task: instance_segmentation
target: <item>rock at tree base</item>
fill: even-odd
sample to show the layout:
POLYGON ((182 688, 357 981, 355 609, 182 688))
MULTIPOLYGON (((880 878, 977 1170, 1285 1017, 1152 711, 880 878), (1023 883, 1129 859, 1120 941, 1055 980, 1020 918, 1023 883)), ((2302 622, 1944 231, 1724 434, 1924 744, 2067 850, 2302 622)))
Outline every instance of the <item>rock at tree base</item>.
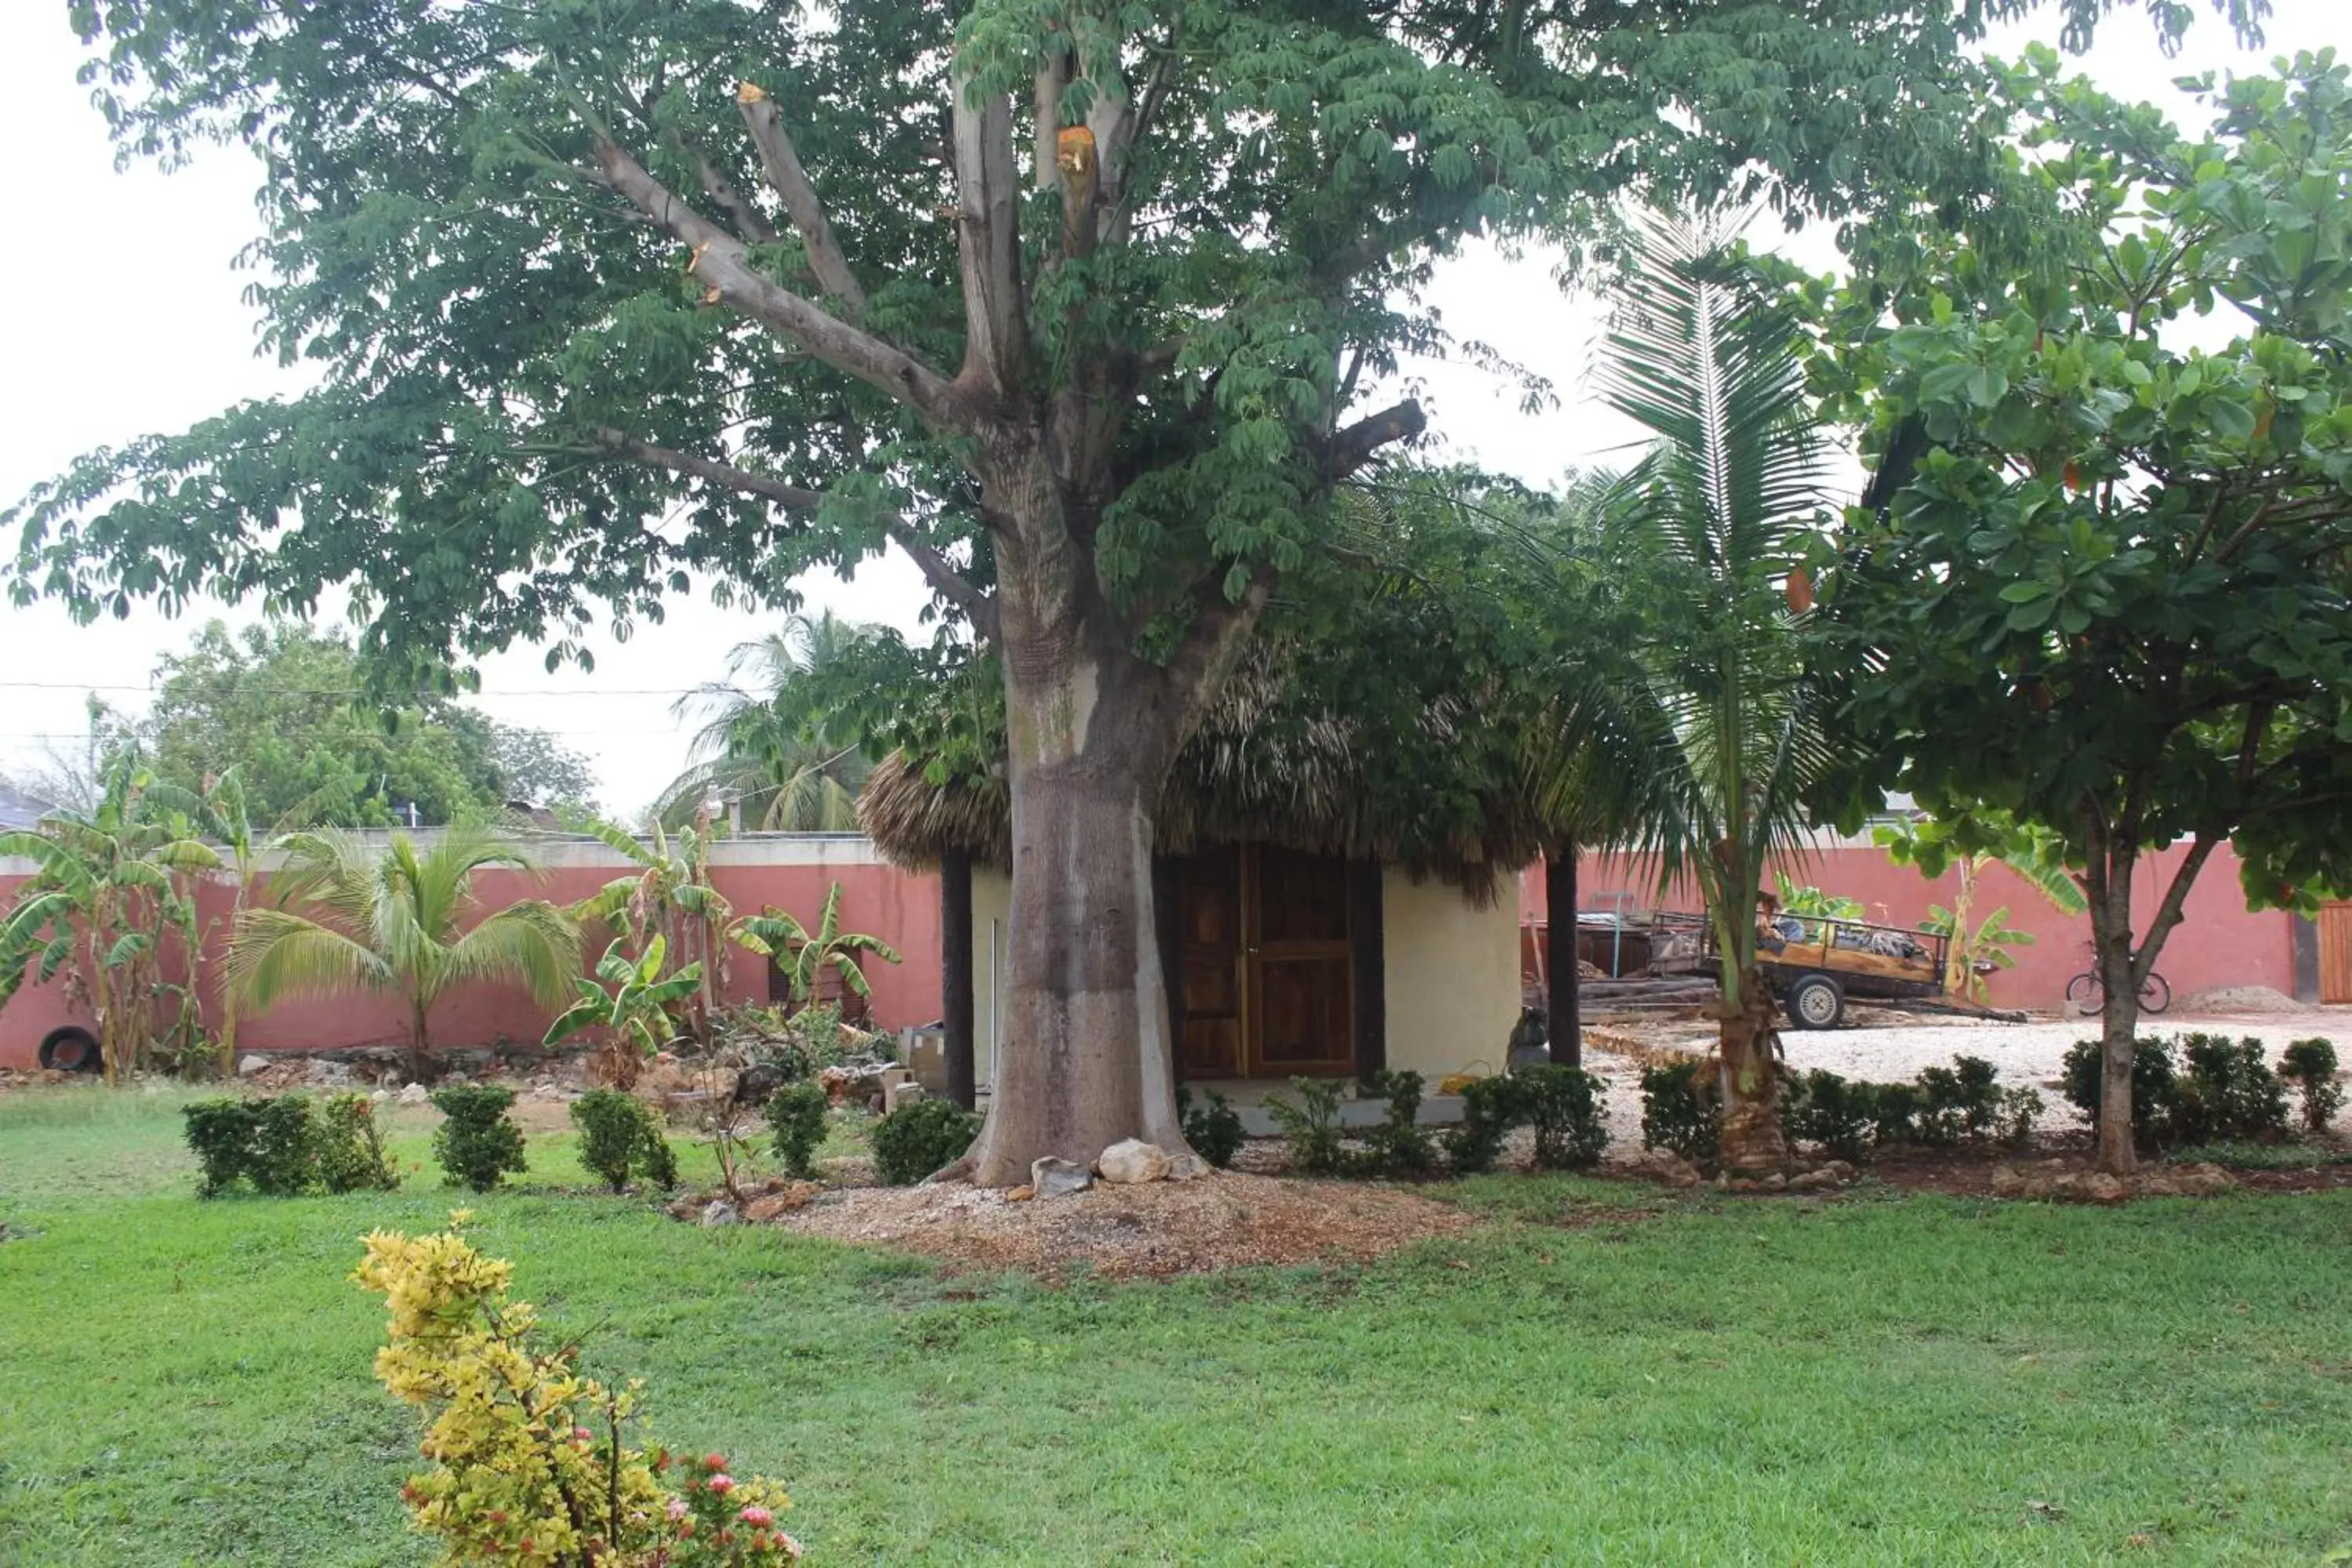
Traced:
POLYGON ((399 1103, 404 1106, 415 1106, 426 1104, 429 1100, 429 1092, 422 1083, 412 1083, 404 1087, 396 1097, 399 1103))
POLYGON ((1166 1152, 1156 1145, 1128 1138, 1107 1148, 1097 1162, 1097 1170, 1104 1181, 1117 1184, 1138 1184, 1165 1179, 1170 1172, 1171 1161, 1166 1152))
POLYGON ((701 1212, 700 1224, 709 1228, 737 1224, 740 1216, 733 1205, 721 1198, 709 1203, 701 1212))
POLYGON ((1072 1195, 1091 1185, 1091 1175, 1086 1167, 1076 1163, 1046 1155, 1033 1163, 1031 1185, 1036 1197, 1044 1199, 1072 1195))
POLYGON ((1186 1153, 1170 1158, 1166 1177, 1172 1182, 1190 1182, 1213 1174, 1215 1167, 1199 1154, 1186 1153))
POLYGON ((237 1060, 236 1070, 239 1077, 247 1077, 259 1073, 270 1065, 268 1059, 259 1055, 247 1054, 237 1060))

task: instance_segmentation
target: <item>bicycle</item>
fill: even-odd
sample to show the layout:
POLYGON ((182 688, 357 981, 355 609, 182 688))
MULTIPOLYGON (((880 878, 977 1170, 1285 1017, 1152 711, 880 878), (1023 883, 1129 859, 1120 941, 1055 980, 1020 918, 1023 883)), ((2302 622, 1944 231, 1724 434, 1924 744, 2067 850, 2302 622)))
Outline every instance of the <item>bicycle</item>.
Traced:
MULTIPOLYGON (((2101 1012, 2104 1005, 2104 984, 2095 969, 2075 975, 2070 979, 2064 994, 2066 1002, 2084 1016, 2101 1012)), ((2139 990, 2140 1011, 2148 1014, 2162 1014, 2172 1001, 2171 986, 2161 973, 2151 970, 2139 990)))

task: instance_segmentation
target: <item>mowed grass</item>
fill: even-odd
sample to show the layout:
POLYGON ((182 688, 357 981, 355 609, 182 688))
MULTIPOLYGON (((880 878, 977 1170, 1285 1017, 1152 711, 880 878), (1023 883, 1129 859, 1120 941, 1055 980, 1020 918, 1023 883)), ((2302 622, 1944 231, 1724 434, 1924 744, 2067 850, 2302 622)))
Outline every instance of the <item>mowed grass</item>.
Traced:
MULTIPOLYGON (((1597 1181, 1500 1176, 1435 1191, 1495 1215, 1481 1230, 1360 1268, 1242 1273, 1130 1287, 949 1279, 925 1263, 743 1227, 708 1231, 670 1222, 643 1201, 556 1189, 581 1180, 565 1138, 540 1138, 523 1189, 474 1201, 478 1245, 517 1261, 520 1288, 608 1374, 649 1379, 655 1432, 788 1481, 798 1501, 790 1522, 824 1563, 2314 1563, 2352 1538, 2352 1196, 2153 1202, 2110 1213, 1877 1194, 1831 1202, 1687 1200, 1597 1181)), ((381 1306, 346 1279, 368 1228, 433 1228, 458 1199, 425 1173, 394 1195, 198 1203, 178 1136, 177 1097, 72 1090, 0 1100, 0 1221, 31 1234, 0 1247, 0 1563, 425 1563, 394 1494, 415 1460, 413 1419, 371 1381, 381 1306)))

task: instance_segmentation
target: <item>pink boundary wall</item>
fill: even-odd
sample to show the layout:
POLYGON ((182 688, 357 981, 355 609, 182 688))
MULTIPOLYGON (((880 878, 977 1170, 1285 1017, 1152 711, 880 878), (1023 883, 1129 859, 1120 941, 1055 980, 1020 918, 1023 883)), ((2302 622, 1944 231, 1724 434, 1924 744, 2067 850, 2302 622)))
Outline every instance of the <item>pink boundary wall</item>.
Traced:
MULTIPOLYGON (((2293 917, 2283 911, 2247 909, 2236 857, 2226 846, 2210 858, 2187 900, 2183 921, 2168 939, 2156 963, 2178 996, 2216 986, 2262 985, 2294 995, 2293 917)), ((1990 977, 1990 1000, 1995 1005, 2038 1010, 2061 1008, 2068 978, 2090 967, 2085 946, 2092 937, 2088 917, 2066 918, 2018 875, 1996 863, 1979 873, 1972 921, 2005 905, 2010 924, 2034 933, 2034 945, 2012 950, 2019 965, 1990 977)), ((1915 926, 1925 920, 1929 903, 1950 904, 1958 882, 1954 872, 1933 881, 1893 861, 1877 847, 1845 845, 1817 850, 1798 863, 1780 866, 1792 881, 1861 900, 1868 920, 1915 926)), ((1655 878, 1619 857, 1587 856, 1578 868, 1580 909, 1611 908, 1601 900, 1621 893, 1634 895, 1631 907, 1643 910, 1657 902, 1655 878)), ((2136 922, 2144 930, 2185 849, 2178 847, 2152 855, 2137 869, 2133 892, 2136 922)), ((1531 933, 1545 924, 1546 872, 1539 863, 1521 877, 1520 909, 1523 931, 1531 933)), ((1669 889, 1666 907, 1696 909, 1694 893, 1669 889)), ((1532 935, 1523 938, 1523 958, 1532 952, 1532 935)))
MULTIPOLYGON (((881 936, 905 956, 900 965, 867 962, 874 1022, 891 1028, 936 1021, 940 1003, 939 879, 887 865, 860 836, 755 836, 723 842, 714 849, 712 880, 740 913, 775 905, 814 925, 831 883, 843 885, 842 929, 881 936)), ((404 1005, 394 997, 355 995, 330 1000, 290 1001, 239 1021, 239 1051, 308 1050, 404 1042, 406 1031, 404 1005)), ((476 879, 477 901, 486 910, 531 896, 570 904, 630 871, 627 864, 599 843, 563 839, 535 849, 547 867, 539 876, 497 869, 476 879)), ((431 1018, 435 1045, 453 1048, 539 1042, 551 1016, 517 987, 467 986, 437 1003, 431 1018)), ((21 990, 0 1012, 0 1068, 32 1067, 42 1037, 62 1025, 90 1026, 87 1013, 68 1007, 61 980, 21 990)), ((205 952, 205 1019, 208 1028, 219 1021, 213 971, 224 945, 233 888, 216 883, 199 889, 199 910, 209 929, 205 952)), ((724 993, 730 999, 770 1000, 767 964, 737 948, 724 993)), ((11 901, 31 868, 24 862, 0 860, 0 906, 11 901)))
MULTIPOLYGON (((900 965, 867 963, 876 1025, 891 1029, 936 1021, 941 1008, 939 879, 891 866, 860 836, 775 835, 723 841, 714 852, 713 881, 741 912, 775 905, 813 921, 832 882, 843 884, 843 928, 880 936, 902 953, 900 965)), ((2245 909, 2236 858, 2224 848, 2207 865, 2158 964, 2179 994, 2224 985, 2262 985, 2294 994, 2292 917, 2245 909)), ((2037 943, 2019 951, 2019 967, 1991 977, 1994 1004, 2032 1009, 2057 1009, 2069 977, 2087 966, 2088 918, 2066 919, 2013 873, 1995 865, 1980 875, 1977 916, 2007 904, 2011 922, 2035 933, 2037 943)), ((240 1022, 239 1051, 308 1050, 403 1042, 405 1015, 396 998, 357 996, 288 1003, 240 1022)), ((1787 868, 1792 879, 1862 900, 1869 919, 1917 925, 1931 902, 1950 902, 1957 877, 1932 881, 1894 863, 1875 846, 1826 847, 1787 868)), ((550 1015, 513 986, 474 986, 442 1000, 432 1017, 436 1045, 454 1048, 538 1041, 550 1015)), ((541 848, 544 873, 487 872, 477 882, 484 908, 533 896, 571 903, 628 871, 627 864, 593 841, 561 840, 541 848)), ((90 1023, 67 1005, 62 982, 24 988, 0 1013, 0 1068, 33 1066, 40 1039, 57 1026, 90 1023)), ((1580 904, 1591 910, 1614 894, 1632 894, 1637 910, 1656 901, 1654 879, 1620 858, 1588 856, 1580 867, 1580 904)), ((215 1026, 219 1014, 210 973, 225 938, 232 889, 213 884, 199 894, 210 933, 205 951, 205 1023, 215 1026)), ((725 993, 731 999, 770 1000, 766 965, 738 949, 725 993)), ((1544 919, 1544 871, 1539 864, 1521 874, 1519 901, 1525 955, 1544 919)), ((2135 908, 2152 911, 2180 850, 2154 855, 2138 871, 2135 908)), ((30 866, 0 859, 0 905, 13 900, 30 866)), ((1669 907, 1696 907, 1689 893, 1668 891, 1669 907)))

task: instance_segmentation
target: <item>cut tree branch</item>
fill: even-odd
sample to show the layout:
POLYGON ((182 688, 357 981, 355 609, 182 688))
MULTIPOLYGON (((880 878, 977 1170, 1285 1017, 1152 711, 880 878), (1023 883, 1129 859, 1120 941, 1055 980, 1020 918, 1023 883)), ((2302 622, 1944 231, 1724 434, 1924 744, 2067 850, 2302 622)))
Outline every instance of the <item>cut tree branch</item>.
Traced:
POLYGON ((723 212, 740 237, 751 243, 772 243, 778 236, 759 211, 707 157, 686 143, 683 138, 674 133, 667 138, 676 152, 691 162, 705 195, 723 212))
POLYGON ((738 84, 738 102, 770 184, 782 202, 808 255, 811 268, 822 290, 841 301, 850 321, 862 323, 866 309, 866 298, 844 252, 772 100, 755 84, 747 81, 738 84))
POLYGON ((959 74, 953 84, 951 135, 958 193, 960 270, 967 318, 966 353, 958 384, 984 391, 1000 409, 1019 393, 1025 354, 1025 303, 1022 283, 1019 204, 1011 103, 1002 93, 974 102, 969 79, 959 74))
POLYGON ((1426 416, 1418 401, 1407 399, 1338 430, 1328 443, 1323 464, 1326 479, 1341 479, 1363 466, 1385 445, 1418 437, 1426 427, 1426 416))
POLYGON ((1260 564, 1252 574, 1241 597, 1231 601, 1217 595, 1202 607, 1168 665, 1168 680, 1180 714, 1195 714, 1201 694, 1219 690, 1240 656, 1271 597, 1277 575, 1272 565, 1260 564))
POLYGON ((800 344, 819 360, 882 390, 947 431, 966 436, 982 434, 983 426, 975 410, 944 376, 907 352, 844 321, 772 280, 752 266, 743 245, 669 191, 617 142, 600 137, 595 148, 598 163, 612 188, 694 251, 688 268, 709 288, 711 303, 727 303, 800 344))

